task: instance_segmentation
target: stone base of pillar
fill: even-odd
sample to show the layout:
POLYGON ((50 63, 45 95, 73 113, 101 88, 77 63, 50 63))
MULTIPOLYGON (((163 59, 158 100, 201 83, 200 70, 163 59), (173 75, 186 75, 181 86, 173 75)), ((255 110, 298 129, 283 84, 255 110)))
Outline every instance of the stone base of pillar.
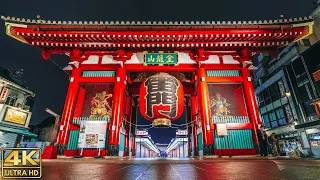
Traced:
POLYGON ((132 149, 132 156, 136 156, 136 149, 132 149))
POLYGON ((125 148, 124 150, 125 156, 129 156, 129 148, 125 148))
POLYGON ((108 145, 108 156, 119 156, 119 145, 108 145))
POLYGON ((194 156, 199 156, 199 153, 197 148, 194 148, 194 156))
POLYGON ((60 155, 64 155, 64 150, 68 149, 67 148, 67 145, 59 144, 57 146, 57 155, 59 156, 60 155))
POLYGON ((214 155, 214 146, 211 144, 203 144, 203 154, 204 156, 209 155, 214 155))

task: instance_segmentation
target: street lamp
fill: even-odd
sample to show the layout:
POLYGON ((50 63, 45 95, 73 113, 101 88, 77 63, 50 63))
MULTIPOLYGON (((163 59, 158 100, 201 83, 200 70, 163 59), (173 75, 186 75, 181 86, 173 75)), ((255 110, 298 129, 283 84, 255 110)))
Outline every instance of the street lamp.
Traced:
POLYGON ((60 115, 59 115, 51 110, 47 108, 45 111, 55 117, 55 122, 54 127, 51 133, 50 144, 49 146, 46 146, 44 151, 42 155, 42 159, 57 159, 57 148, 55 144, 57 136, 58 136, 58 130, 59 132, 58 124, 60 120, 60 115))

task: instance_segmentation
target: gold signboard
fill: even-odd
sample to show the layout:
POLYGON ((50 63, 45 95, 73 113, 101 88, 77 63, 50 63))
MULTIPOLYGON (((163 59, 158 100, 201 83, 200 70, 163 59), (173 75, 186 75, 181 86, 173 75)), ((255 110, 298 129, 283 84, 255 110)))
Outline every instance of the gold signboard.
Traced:
POLYGON ((26 122, 28 117, 28 113, 24 112, 23 111, 11 108, 8 107, 5 114, 4 119, 4 121, 17 124, 24 125, 25 125, 26 122))

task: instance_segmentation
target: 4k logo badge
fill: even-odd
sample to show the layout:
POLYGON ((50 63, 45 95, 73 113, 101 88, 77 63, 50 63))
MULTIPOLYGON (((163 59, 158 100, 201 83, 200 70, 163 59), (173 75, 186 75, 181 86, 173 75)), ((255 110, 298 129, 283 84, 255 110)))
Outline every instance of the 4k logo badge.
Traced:
POLYGON ((40 178, 42 174, 41 163, 41 149, 39 148, 4 148, 2 151, 2 177, 5 178, 40 178))

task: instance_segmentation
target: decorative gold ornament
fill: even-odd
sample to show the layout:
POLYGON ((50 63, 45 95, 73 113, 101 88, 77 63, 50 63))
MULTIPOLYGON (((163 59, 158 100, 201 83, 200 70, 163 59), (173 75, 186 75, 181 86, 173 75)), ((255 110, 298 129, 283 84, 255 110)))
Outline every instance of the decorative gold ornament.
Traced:
POLYGON ((160 118, 153 120, 152 125, 155 127, 171 127, 171 121, 169 119, 163 118, 160 118))
POLYGON ((232 104, 229 104, 227 103, 225 98, 223 97, 218 93, 217 92, 216 96, 211 99, 210 98, 210 103, 211 113, 213 108, 213 115, 219 116, 226 115, 227 115, 231 112, 228 109, 228 107, 232 104))
POLYGON ((95 98, 94 96, 90 104, 94 107, 91 107, 91 113, 90 118, 95 117, 105 118, 108 117, 110 118, 112 113, 112 109, 108 102, 109 97, 110 98, 112 98, 113 95, 112 94, 108 94, 104 91, 100 93, 96 93, 95 98))

